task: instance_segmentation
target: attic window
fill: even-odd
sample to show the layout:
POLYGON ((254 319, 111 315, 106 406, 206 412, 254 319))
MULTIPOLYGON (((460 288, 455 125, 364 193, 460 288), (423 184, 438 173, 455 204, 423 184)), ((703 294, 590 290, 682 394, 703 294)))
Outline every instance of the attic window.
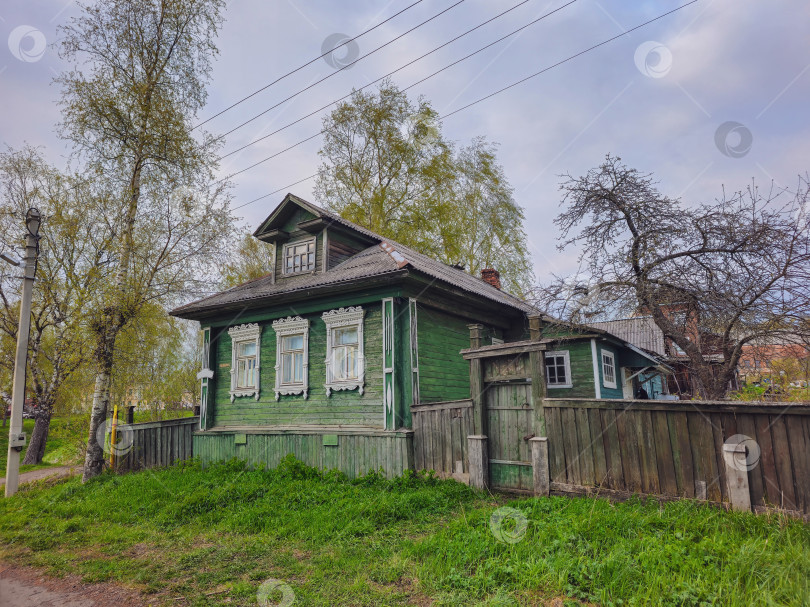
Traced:
POLYGON ((288 275, 315 270, 315 260, 316 240, 313 238, 306 240, 284 244, 283 254, 284 260, 283 272, 288 275))

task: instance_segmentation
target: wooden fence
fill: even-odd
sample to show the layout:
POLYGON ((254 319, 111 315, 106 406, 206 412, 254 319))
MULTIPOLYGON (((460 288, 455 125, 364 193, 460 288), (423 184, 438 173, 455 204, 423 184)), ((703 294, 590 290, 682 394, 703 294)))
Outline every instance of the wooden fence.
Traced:
POLYGON ((110 448, 114 456, 114 469, 120 472, 167 466, 192 457, 192 434, 199 424, 199 416, 162 421, 133 424, 122 424, 117 427, 115 444, 110 448))
POLYGON ((467 437, 473 434, 472 400, 461 400, 419 405, 411 407, 414 436, 414 464, 416 470, 434 470, 438 476, 444 478, 453 477, 466 482, 469 474, 468 442, 467 437))
POLYGON ((744 440, 749 453, 739 464, 747 470, 751 504, 756 509, 769 506, 810 514, 810 404, 805 403, 660 401, 621 401, 566 399, 545 399, 544 410, 547 428, 551 489, 568 492, 597 487, 613 491, 708 499, 715 502, 729 502, 723 444, 744 440))

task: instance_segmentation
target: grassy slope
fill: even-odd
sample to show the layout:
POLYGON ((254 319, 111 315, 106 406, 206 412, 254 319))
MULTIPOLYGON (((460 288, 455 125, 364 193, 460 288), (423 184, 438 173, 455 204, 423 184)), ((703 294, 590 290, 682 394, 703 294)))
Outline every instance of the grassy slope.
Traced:
POLYGON ((48 568, 53 573, 79 573, 88 581, 113 580, 156 594, 170 604, 211 605, 255 605, 257 587, 269 577, 285 580, 295 592, 296 605, 387 605, 410 604, 471 605, 539 604, 539 600, 563 595, 607 605, 800 605, 810 603, 810 527, 775 515, 767 517, 725 512, 687 502, 666 504, 631 502, 613 505, 603 500, 558 498, 526 499, 510 501, 529 521, 524 539, 514 544, 498 543, 490 529, 491 513, 505 501, 476 493, 456 482, 407 478, 389 482, 373 476, 352 482, 330 475, 324 478, 296 463, 285 462, 277 471, 246 471, 235 463, 202 470, 193 465, 116 477, 107 474, 83 486, 75 479, 49 487, 29 489, 0 504, 0 558, 48 568))

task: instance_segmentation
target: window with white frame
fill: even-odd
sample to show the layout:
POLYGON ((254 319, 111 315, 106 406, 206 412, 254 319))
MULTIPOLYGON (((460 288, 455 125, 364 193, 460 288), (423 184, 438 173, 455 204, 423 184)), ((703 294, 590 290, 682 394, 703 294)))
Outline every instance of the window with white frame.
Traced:
POLYGON ((284 245, 283 254, 284 263, 283 270, 283 274, 294 274, 315 270, 315 264, 316 238, 290 243, 284 245))
POLYGON ((309 320, 297 316, 277 320, 271 323, 276 334, 277 352, 275 370, 275 397, 278 401, 281 395, 303 394, 306 399, 308 395, 308 338, 309 320))
POLYGON ((231 384, 230 395, 232 402, 236 397, 249 396, 254 396, 257 401, 259 399, 260 379, 260 368, 259 359, 261 327, 255 323, 231 327, 228 331, 232 342, 231 384))
POLYGON ((613 352, 601 350, 603 385, 609 388, 617 388, 616 375, 616 371, 615 356, 613 352))
POLYGON ((568 388, 572 387, 569 352, 567 351, 550 351, 545 353, 546 383, 548 388, 568 388))
POLYGON ((327 338, 326 365, 326 381, 325 385, 327 396, 336 390, 347 390, 358 389, 360 394, 363 394, 364 386, 363 319, 363 309, 359 306, 328 311, 321 315, 326 325, 327 338))

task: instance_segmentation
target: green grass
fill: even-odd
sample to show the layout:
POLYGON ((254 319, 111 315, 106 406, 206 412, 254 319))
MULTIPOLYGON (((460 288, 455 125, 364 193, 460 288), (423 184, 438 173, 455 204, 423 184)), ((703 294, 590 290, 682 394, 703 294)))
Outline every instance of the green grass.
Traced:
POLYGON ((665 504, 637 501, 615 504, 600 499, 560 497, 512 500, 481 494, 455 482, 411 475, 390 482, 375 474, 352 482, 335 473, 320 474, 290 459, 276 470, 247 470, 237 462, 201 469, 196 463, 123 476, 104 475, 82 486, 78 479, 22 490, 17 496, 0 502, 0 558, 46 569, 50 574, 78 573, 86 582, 111 581, 134 587, 167 605, 255 605, 257 589, 268 577, 285 581, 295 593, 296 605, 534 605, 565 596, 567 604, 636 605, 807 605, 810 601, 810 526, 782 516, 727 512, 686 501, 665 504), (498 542, 490 527, 493 512, 506 504, 526 520, 525 535, 515 543, 498 542))

